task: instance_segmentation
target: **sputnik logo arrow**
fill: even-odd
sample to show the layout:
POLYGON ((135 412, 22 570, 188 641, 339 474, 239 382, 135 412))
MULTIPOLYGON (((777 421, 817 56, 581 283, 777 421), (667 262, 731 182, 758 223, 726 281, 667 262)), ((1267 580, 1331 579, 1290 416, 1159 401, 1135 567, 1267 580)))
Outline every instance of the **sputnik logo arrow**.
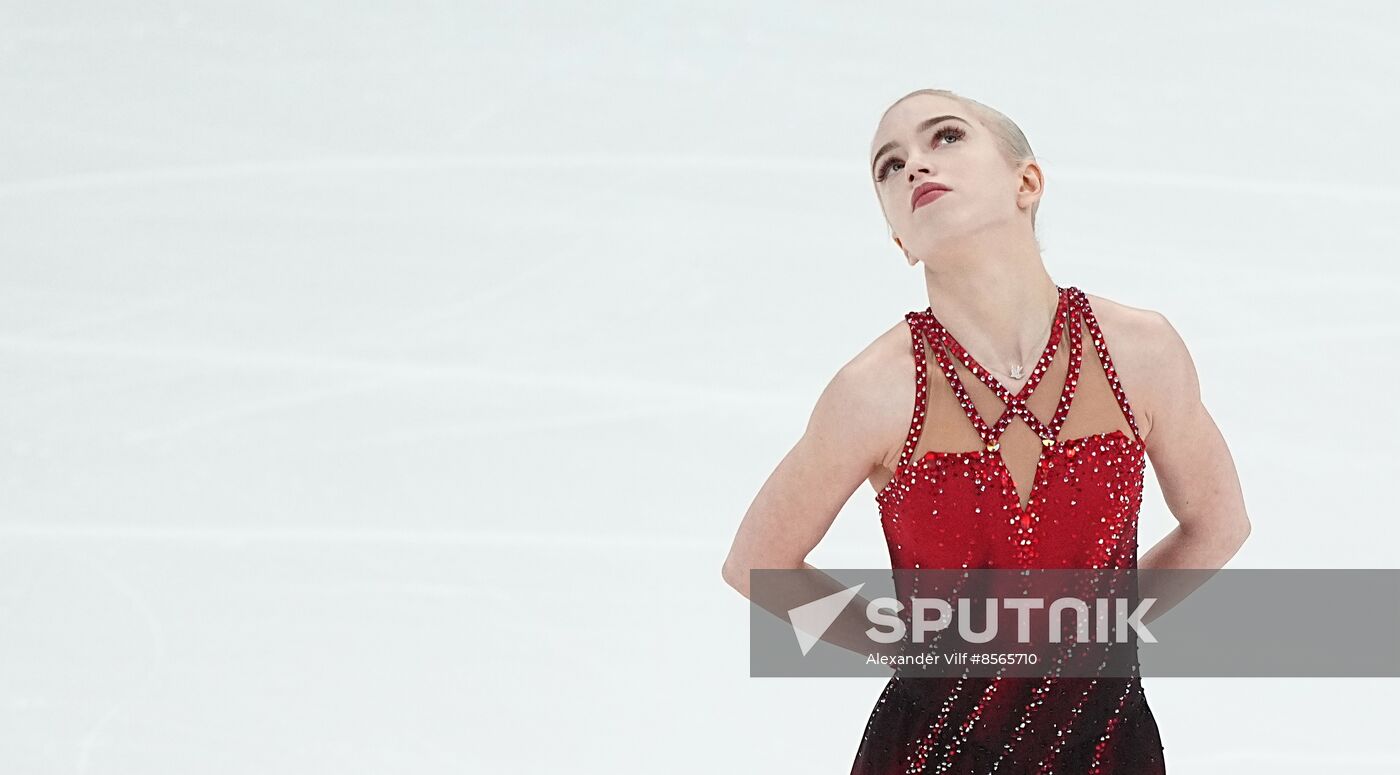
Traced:
POLYGON ((815 644, 838 617, 863 586, 863 582, 855 586, 789 610, 788 614, 803 655, 807 655, 815 644))

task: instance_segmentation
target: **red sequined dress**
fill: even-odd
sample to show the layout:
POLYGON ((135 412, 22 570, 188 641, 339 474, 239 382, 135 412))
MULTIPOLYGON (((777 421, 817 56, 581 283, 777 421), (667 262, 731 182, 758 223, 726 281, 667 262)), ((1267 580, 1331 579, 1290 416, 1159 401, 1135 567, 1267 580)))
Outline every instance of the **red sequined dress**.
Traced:
MULTIPOLYGON (((1023 387, 1013 394, 976 362, 928 309, 907 313, 915 364, 915 410, 897 468, 876 497, 893 569, 1137 568, 1137 528, 1146 464, 1145 446, 1086 295, 1075 287, 1058 287, 1059 300, 1047 344, 1023 387), (1038 387, 1051 374, 1062 386, 1057 396, 1038 387), (1085 358, 1084 333, 1093 342, 1093 353, 1085 358), (931 351, 941 379, 927 369, 931 351)), ((852 775, 920 773, 1039 775, 1054 773, 1165 773, 1164 750, 1138 675, 1127 677, 893 676, 875 704, 856 755, 852 775)))

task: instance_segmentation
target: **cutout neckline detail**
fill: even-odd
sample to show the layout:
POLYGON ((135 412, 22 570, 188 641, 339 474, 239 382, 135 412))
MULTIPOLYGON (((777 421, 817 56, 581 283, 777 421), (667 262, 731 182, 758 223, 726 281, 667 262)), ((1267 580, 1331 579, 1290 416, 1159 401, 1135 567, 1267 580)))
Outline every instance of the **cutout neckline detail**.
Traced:
POLYGON ((1057 286, 1058 299, 1049 337, 1026 382, 1014 394, 972 356, 940 322, 930 306, 919 314, 921 321, 936 341, 929 342, 939 366, 969 420, 982 439, 988 451, 998 451, 1001 436, 1015 416, 1021 417, 1047 447, 1054 443, 1072 402, 1082 361, 1082 340, 1078 305, 1072 303, 1071 288, 1057 286), (1053 362, 1066 333, 1066 323, 1070 323, 1070 361, 1054 415, 1048 424, 1043 422, 1030 411, 1027 403, 1053 362), (979 414, 947 351, 994 393, 1003 404, 1003 411, 991 426, 979 414))
MULTIPOLYGON (((1035 369, 1018 390, 1014 392, 1007 388, 988 370, 967 351, 938 319, 930 305, 922 313, 932 328, 974 374, 999 396, 1010 395, 1019 398, 1028 398, 1038 380, 1035 369)), ((1063 332, 1063 325, 1070 307, 1068 289, 1057 286, 1057 304, 1053 316, 1047 341, 1041 351, 1038 363, 1043 361, 1046 356, 1053 356, 1056 351, 1063 332)))

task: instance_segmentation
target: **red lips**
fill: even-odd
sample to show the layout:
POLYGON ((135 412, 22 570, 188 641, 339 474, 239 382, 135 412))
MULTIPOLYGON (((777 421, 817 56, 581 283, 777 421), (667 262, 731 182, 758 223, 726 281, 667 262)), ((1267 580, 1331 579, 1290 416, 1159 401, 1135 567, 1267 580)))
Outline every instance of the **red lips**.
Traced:
POLYGON ((945 191, 950 191, 950 188, 940 183, 932 182, 926 182, 918 186, 913 192, 911 196, 911 210, 918 207, 920 198, 929 192, 938 190, 945 191))

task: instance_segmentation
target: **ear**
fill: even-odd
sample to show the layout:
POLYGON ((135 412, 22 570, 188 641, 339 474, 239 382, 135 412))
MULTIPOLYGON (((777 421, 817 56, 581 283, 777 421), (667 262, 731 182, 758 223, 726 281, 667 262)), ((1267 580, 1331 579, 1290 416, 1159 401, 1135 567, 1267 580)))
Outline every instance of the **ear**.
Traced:
POLYGON ((896 244, 905 255, 908 265, 912 267, 918 263, 916 259, 905 249, 900 241, 897 237, 892 237, 896 244))

